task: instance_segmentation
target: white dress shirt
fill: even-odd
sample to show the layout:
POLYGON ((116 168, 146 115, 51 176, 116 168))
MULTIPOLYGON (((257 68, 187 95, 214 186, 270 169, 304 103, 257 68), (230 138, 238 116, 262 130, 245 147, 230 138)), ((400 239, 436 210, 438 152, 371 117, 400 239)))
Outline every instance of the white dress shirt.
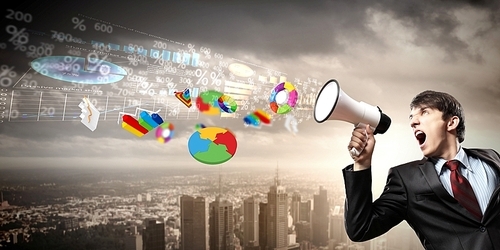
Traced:
MULTIPOLYGON (((470 183, 477 199, 483 215, 487 207, 492 194, 499 183, 499 178, 493 168, 486 163, 477 158, 467 156, 462 147, 461 146, 458 152, 454 159, 459 161, 464 165, 460 165, 460 172, 470 183)), ((444 187, 452 197, 454 197, 450 181, 450 170, 442 165, 446 163, 445 159, 440 158, 438 159, 432 159, 441 182, 444 187)))

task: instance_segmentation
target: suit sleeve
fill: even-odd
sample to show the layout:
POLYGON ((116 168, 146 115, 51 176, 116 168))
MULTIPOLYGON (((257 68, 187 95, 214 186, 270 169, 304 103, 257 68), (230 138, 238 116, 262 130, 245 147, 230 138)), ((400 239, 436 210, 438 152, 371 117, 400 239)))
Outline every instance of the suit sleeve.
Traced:
POLYGON ((396 169, 390 169, 385 187, 383 193, 376 201, 372 202, 372 180, 371 169, 356 171, 347 170, 353 166, 351 165, 343 169, 346 193, 345 210, 344 214, 345 218, 345 226, 347 234, 352 241, 357 242, 370 240, 385 233, 390 229, 398 224, 405 218, 407 206, 407 197, 406 190, 399 173, 396 169))

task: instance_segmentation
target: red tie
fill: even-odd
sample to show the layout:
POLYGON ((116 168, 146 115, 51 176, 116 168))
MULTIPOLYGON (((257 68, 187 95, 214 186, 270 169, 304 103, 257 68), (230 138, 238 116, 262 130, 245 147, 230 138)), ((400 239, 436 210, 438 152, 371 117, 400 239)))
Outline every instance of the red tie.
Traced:
POLYGON ((475 217, 481 222, 482 217, 482 213, 479 205, 475 195, 471 186, 467 179, 461 174, 459 170, 460 162, 457 160, 446 161, 445 167, 447 165, 451 172, 450 175, 450 180, 454 197, 461 205, 465 208, 475 217))

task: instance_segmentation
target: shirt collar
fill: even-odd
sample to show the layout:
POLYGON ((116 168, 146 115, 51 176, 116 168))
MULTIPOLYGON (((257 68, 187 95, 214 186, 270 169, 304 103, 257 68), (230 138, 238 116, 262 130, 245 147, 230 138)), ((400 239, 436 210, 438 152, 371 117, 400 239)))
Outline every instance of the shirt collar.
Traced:
MULTIPOLYGON (((454 160, 456 160, 460 161, 465 168, 469 171, 472 172, 472 170, 469 163, 467 155, 461 146, 460 146, 456 156, 455 155, 454 160)), ((434 163, 436 171, 440 176, 443 172, 443 165, 448 161, 442 158, 430 158, 430 160, 434 163)))

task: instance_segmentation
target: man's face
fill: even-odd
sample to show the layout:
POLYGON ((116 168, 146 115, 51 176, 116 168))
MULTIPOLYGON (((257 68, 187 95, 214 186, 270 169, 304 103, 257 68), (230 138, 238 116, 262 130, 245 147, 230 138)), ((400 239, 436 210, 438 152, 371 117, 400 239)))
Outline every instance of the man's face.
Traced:
POLYGON ((446 147, 447 123, 442 118, 443 113, 436 109, 423 106, 413 108, 410 113, 410 126, 424 156, 429 157, 438 156, 442 155, 446 147))

